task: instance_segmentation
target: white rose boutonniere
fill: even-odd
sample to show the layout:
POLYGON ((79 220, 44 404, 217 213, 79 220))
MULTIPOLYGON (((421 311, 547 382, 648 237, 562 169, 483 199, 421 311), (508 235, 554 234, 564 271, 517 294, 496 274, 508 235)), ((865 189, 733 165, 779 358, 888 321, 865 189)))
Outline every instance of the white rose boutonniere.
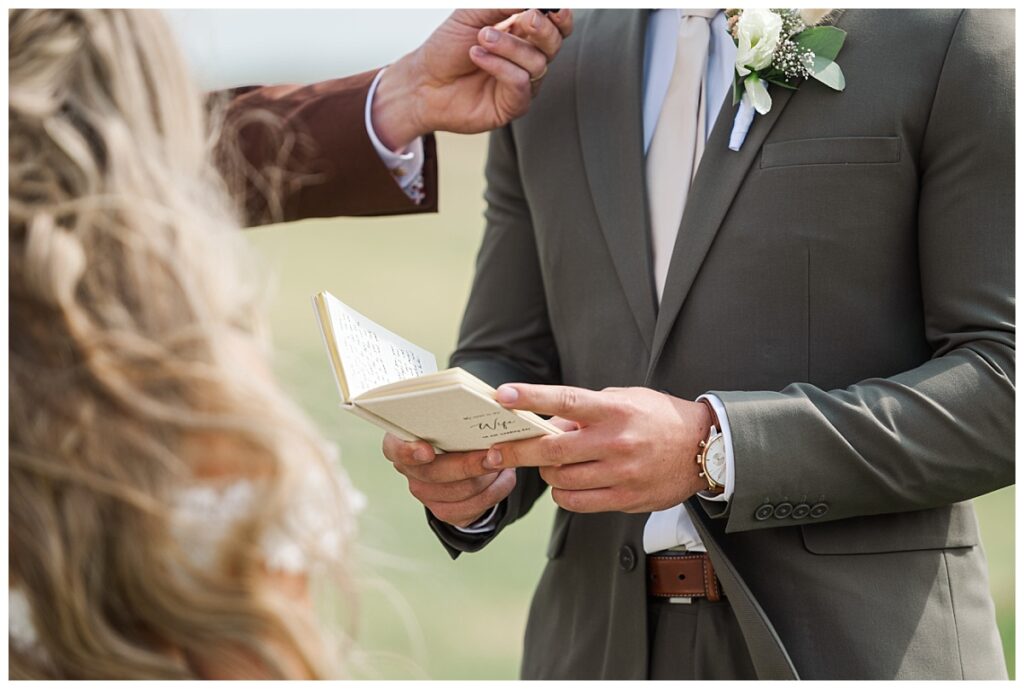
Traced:
POLYGON ((749 9, 737 15, 738 19, 734 24, 733 33, 737 46, 736 68, 739 76, 745 76, 753 70, 760 70, 770 65, 775 51, 778 46, 783 26, 782 17, 769 9, 749 9))
MULTIPOLYGON (((729 144, 731 150, 739 150, 755 115, 768 113, 773 103, 767 87, 771 84, 795 90, 804 79, 811 77, 838 91, 845 89, 845 77, 835 60, 845 40, 846 32, 834 26, 808 26, 800 11, 793 9, 731 9, 726 12, 729 30, 737 46, 733 94, 735 103, 740 103, 729 144)), ((820 21, 825 13, 814 13, 814 21, 820 21)))

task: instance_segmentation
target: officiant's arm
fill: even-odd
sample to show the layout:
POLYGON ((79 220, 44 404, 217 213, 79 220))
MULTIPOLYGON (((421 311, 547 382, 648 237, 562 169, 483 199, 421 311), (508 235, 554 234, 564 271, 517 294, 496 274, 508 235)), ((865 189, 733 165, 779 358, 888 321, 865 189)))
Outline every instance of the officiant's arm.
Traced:
POLYGON ((378 70, 359 75, 302 86, 293 85, 249 87, 230 92, 217 152, 218 162, 233 192, 244 200, 247 223, 253 225, 315 217, 388 215, 437 211, 437 166, 433 135, 427 135, 423 141, 423 198, 419 203, 404 191, 376 150, 364 122, 368 96, 378 70))
POLYGON ((390 169, 375 147, 365 122, 368 98, 379 69, 357 75, 303 86, 290 85, 243 88, 230 92, 218 147, 218 160, 232 190, 244 198, 244 212, 248 224, 254 225, 316 217, 388 215, 437 211, 437 167, 434 136, 428 133, 422 140, 422 199, 409 195, 396 179, 403 171, 390 169))
POLYGON ((386 215, 436 211, 438 190, 434 130, 473 134, 497 128, 526 112, 550 63, 573 28, 571 9, 547 14, 537 11, 492 10, 456 10, 421 46, 386 69, 304 86, 247 87, 226 94, 226 112, 216 155, 232 190, 243 199, 249 225, 313 217, 386 215))

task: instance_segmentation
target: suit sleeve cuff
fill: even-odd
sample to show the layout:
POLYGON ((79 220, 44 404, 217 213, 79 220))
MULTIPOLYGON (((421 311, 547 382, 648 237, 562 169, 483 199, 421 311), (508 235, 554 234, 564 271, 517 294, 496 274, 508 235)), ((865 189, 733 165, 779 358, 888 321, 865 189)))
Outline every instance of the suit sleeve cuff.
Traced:
POLYGON ((490 533, 496 529, 498 520, 498 505, 494 505, 487 513, 473 523, 466 527, 451 526, 458 531, 467 534, 477 534, 490 533))
POLYGON ((706 501, 723 502, 728 502, 732 496, 735 488, 735 463, 731 430, 725 407, 717 395, 709 394, 699 396, 698 400, 705 399, 709 402, 714 410, 720 426, 719 430, 723 434, 726 456, 726 469, 725 488, 724 492, 716 494, 702 491, 697 495, 706 501))
POLYGON ((387 69, 381 69, 375 77, 368 91, 364 112, 365 126, 370 141, 381 160, 391 173, 400 187, 414 200, 418 202, 417 187, 422 191, 423 168, 425 159, 423 138, 419 137, 408 146, 405 152, 394 152, 381 142, 373 127, 371 114, 373 101, 380 79, 387 69))

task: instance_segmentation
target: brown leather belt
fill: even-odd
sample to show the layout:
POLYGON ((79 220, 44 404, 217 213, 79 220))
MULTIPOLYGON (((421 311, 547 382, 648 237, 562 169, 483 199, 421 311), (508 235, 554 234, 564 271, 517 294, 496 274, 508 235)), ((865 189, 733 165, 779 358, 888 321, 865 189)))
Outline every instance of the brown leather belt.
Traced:
POLYGON ((710 602, 718 601, 722 598, 721 590, 710 559, 706 553, 682 553, 675 555, 661 553, 647 556, 647 582, 649 595, 664 598, 683 598, 706 597, 710 602))

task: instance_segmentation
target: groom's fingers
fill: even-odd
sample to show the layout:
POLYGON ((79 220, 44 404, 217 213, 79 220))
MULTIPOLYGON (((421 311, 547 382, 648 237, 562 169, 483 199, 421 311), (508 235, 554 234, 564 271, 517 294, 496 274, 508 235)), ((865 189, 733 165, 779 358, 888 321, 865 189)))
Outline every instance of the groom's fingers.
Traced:
POLYGON ((568 511, 580 513, 590 513, 616 511, 630 511, 631 503, 628 494, 617 488, 603 488, 591 490, 566 490, 552 487, 551 494, 556 504, 568 511))
POLYGON ((479 494, 488 488, 498 477, 499 473, 492 473, 485 475, 465 480, 446 483, 436 483, 422 481, 407 475, 410 493, 422 503, 432 502, 461 502, 469 499, 479 494))
POLYGON ((541 467, 539 472, 543 480, 553 488, 576 491, 597 489, 610 487, 612 483, 607 464, 599 461, 590 461, 586 462, 555 466, 541 467))
POLYGON ((496 400, 506 408, 524 410, 589 424, 604 420, 625 411, 622 398, 608 392, 601 392, 568 386, 538 385, 517 383, 503 385, 497 389, 496 400))
POLYGON ((388 432, 384 437, 382 444, 382 451, 386 458, 395 463, 406 465, 419 465, 429 462, 435 458, 435 453, 433 447, 425 441, 405 441, 388 432))
POLYGON ((599 458, 605 450, 604 441, 596 432, 579 431, 555 435, 551 435, 494 445, 488 451, 483 466, 493 468, 518 467, 522 466, 543 467, 588 462, 599 458))
POLYGON ((566 432, 579 430, 580 426, 577 422, 564 419, 556 416, 548 419, 548 422, 566 432))
POLYGON ((461 527, 466 527, 479 518, 488 510, 506 498, 512 491, 516 484, 516 470, 510 469, 501 472, 493 482, 482 492, 464 501, 451 503, 437 502, 428 502, 423 504, 441 521, 461 527))
POLYGON ((423 482, 434 483, 448 483, 462 481, 497 472, 497 469, 483 466, 484 450, 470 453, 456 453, 440 454, 431 462, 421 465, 409 465, 395 462, 395 468, 404 475, 423 482))

